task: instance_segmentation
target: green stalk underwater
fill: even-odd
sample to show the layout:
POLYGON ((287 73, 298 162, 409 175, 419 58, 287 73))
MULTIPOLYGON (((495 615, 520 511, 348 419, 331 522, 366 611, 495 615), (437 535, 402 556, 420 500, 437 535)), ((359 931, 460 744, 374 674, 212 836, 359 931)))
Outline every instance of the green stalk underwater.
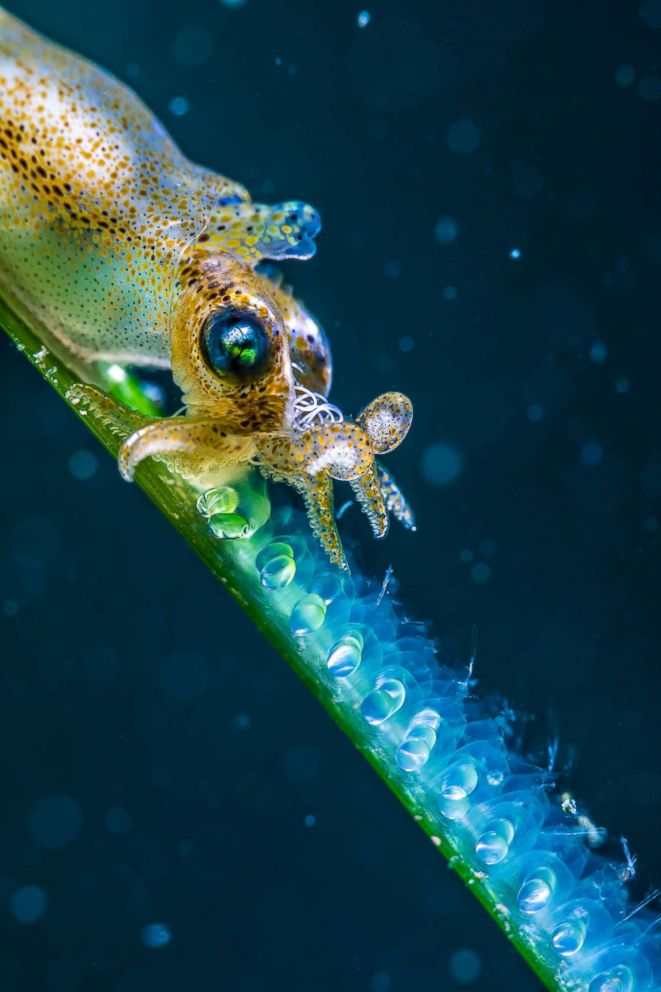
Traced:
MULTIPOLYGON (((351 575, 332 567, 310 532, 305 515, 292 505, 273 513, 264 483, 252 474, 239 483, 203 494, 156 460, 148 459, 137 468, 138 484, 232 594, 369 761, 550 990, 583 990, 589 992, 639 992, 661 988, 659 944, 655 937, 656 917, 631 905, 626 891, 627 869, 591 852, 575 809, 560 802, 549 775, 508 748, 504 718, 494 719, 472 694, 469 680, 444 665, 423 625, 404 618, 380 585, 368 581, 353 564, 351 575)), ((78 379, 67 365, 51 353, 27 324, 2 304, 0 322, 16 346, 65 400, 112 455, 117 455, 122 439, 109 420, 70 391, 78 379)), ((131 375, 116 365, 99 368, 104 387, 110 394, 149 415, 150 404, 131 375)))

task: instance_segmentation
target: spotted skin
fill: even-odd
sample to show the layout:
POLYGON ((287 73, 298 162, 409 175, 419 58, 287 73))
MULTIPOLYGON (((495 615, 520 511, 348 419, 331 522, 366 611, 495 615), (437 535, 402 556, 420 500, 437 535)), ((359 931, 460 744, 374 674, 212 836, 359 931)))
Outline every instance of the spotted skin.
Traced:
POLYGON ((346 565, 333 514, 333 478, 351 483, 377 534, 384 532, 388 489, 382 486, 373 456, 392 449, 407 434, 411 403, 399 394, 387 394, 370 404, 355 421, 304 427, 296 421, 296 386, 304 387, 323 400, 331 387, 330 347, 321 327, 266 266, 287 258, 310 258, 321 222, 315 209, 297 200, 270 206, 253 203, 244 187, 189 161, 137 96, 107 72, 44 39, 0 8, 0 288, 16 305, 40 323, 52 345, 65 349, 92 380, 99 360, 170 369, 183 395, 186 415, 154 420, 122 408, 93 386, 80 383, 69 392, 72 403, 95 410, 123 439, 119 461, 122 476, 130 480, 143 458, 159 458, 201 488, 225 483, 256 463, 264 475, 287 482, 303 495, 313 529, 335 563, 346 565), (256 370, 214 366, 203 342, 222 315, 257 331, 265 360, 256 370))

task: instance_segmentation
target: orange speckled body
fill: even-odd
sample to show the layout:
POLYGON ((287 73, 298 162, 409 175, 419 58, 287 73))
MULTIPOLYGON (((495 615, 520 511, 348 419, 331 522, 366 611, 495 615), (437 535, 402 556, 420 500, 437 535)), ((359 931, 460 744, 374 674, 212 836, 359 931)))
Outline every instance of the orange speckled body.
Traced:
POLYGON ((182 252, 202 233, 218 200, 233 196, 248 199, 242 187, 188 162, 143 103, 109 74, 45 40, 0 9, 0 279, 49 330, 83 358, 105 358, 150 365, 169 365, 169 319, 173 285, 182 252))
POLYGON ((345 564, 332 510, 332 478, 349 481, 377 536, 385 534, 388 509, 411 527, 412 515, 392 478, 375 461, 375 454, 391 450, 404 438, 411 420, 411 404, 400 394, 385 394, 351 424, 325 400, 331 381, 330 347, 321 327, 262 262, 311 257, 320 223, 316 210, 297 200, 271 206, 252 203, 244 187, 190 162, 136 95, 105 71, 39 36, 0 8, 0 288, 21 308, 38 321, 53 341, 75 356, 81 369, 100 360, 170 369, 183 394, 186 415, 149 421, 116 413, 108 397, 89 386, 73 387, 70 401, 89 403, 127 435, 120 453, 120 470, 129 480, 142 458, 158 457, 201 487, 222 483, 252 462, 263 474, 289 483, 304 496, 312 526, 335 563, 345 564))

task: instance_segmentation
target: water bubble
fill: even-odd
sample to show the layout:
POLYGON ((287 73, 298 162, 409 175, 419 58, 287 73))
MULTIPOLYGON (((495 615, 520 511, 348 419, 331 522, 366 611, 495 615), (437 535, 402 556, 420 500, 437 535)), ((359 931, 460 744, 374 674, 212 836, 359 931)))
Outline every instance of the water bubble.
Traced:
POLYGON ((455 982, 465 985, 470 984, 478 980, 482 972, 482 965, 480 957, 474 950, 467 948, 460 948, 451 955, 449 966, 450 973, 455 982))
POLYGON ((46 911, 47 905, 47 895, 39 886, 29 885, 18 889, 12 896, 10 902, 10 908, 13 916, 21 924, 29 925, 38 921, 46 911))
POLYGON ((220 513, 232 513, 236 510, 239 500, 238 492, 232 487, 226 486, 223 486, 206 491, 198 498, 196 506, 199 513, 204 517, 209 518, 215 514, 220 513))
POLYGON ((455 242, 459 233, 459 226, 457 222, 454 218, 448 216, 440 219, 437 223, 434 230, 434 239, 440 245, 447 247, 455 242))
POLYGON ((569 957, 579 952, 582 948, 585 941, 587 930, 587 920, 584 918, 575 917, 562 922, 554 930, 552 936, 552 942, 555 949, 562 957, 569 957))
POLYGON ((496 769, 488 771, 486 776, 488 784, 495 787, 503 783, 504 777, 504 773, 500 770, 496 769))
POLYGON ((495 820, 490 830, 484 832, 478 839, 475 846, 475 852, 480 861, 487 865, 499 864, 509 854, 509 847, 514 835, 514 828, 510 821, 505 819, 495 820))
POLYGON ((357 26, 362 29, 368 26, 371 19, 371 15, 367 10, 363 10, 358 13, 356 20, 357 26))
POLYGON ((98 467, 98 460, 95 454, 86 450, 81 450, 73 453, 68 460, 68 467, 70 472, 73 477, 81 481, 85 481, 93 477, 97 471, 98 467))
POLYGON ((632 972, 627 966, 619 965, 612 969, 597 976, 589 985, 589 992, 633 992, 635 985, 635 980, 632 972))
POLYGON ((336 678, 345 678, 354 673, 361 663, 363 646, 362 637, 356 634, 345 634, 335 642, 330 648, 327 655, 327 669, 336 678))
POLYGON ((556 881, 554 872, 546 868, 540 868, 534 875, 527 877, 520 888, 517 896, 519 908, 524 912, 532 914, 540 911, 546 907, 552 896, 556 881))
POLYGON ((361 708, 362 714, 367 723, 373 726, 379 726, 389 719, 403 706, 406 696, 406 691, 402 682, 396 679, 385 679, 364 698, 361 708))
POLYGON ((290 631, 297 636, 302 636, 318 630, 323 624, 326 616, 326 604, 322 598, 315 594, 308 594, 298 601, 291 612, 289 623, 290 631))
POLYGON ((466 155, 471 153, 476 150, 480 142, 480 133, 479 129, 473 120, 469 118, 460 118, 451 125, 448 129, 446 138, 449 149, 457 154, 466 155))
POLYGON ((422 457, 421 468, 422 474, 426 481, 435 486, 445 486, 455 481, 461 473, 463 468, 463 459, 461 453, 454 445, 440 441, 427 448, 422 457))
POLYGON ((28 818, 28 827, 33 840, 40 846, 49 849, 58 849, 67 847, 77 839, 82 825, 82 816, 80 806, 75 800, 64 794, 50 794, 42 797, 35 802, 30 810, 28 818))
POLYGON ((475 790, 478 782, 478 776, 474 765, 466 763, 451 768, 446 774, 441 785, 441 794, 444 799, 453 801, 463 800, 475 790))
POLYGON ((172 936, 170 927, 164 923, 151 923, 142 928, 141 937, 143 943, 147 948, 154 949, 158 949, 168 945, 170 943, 172 936))
POLYGON ((260 574, 260 580, 263 587, 273 591, 282 589, 288 586, 296 575, 296 565, 293 557, 284 554, 274 556, 262 568, 260 574))
POLYGON ((333 573, 324 573, 315 577, 310 588, 311 592, 321 597, 327 605, 331 605, 343 591, 342 583, 338 575, 333 573))

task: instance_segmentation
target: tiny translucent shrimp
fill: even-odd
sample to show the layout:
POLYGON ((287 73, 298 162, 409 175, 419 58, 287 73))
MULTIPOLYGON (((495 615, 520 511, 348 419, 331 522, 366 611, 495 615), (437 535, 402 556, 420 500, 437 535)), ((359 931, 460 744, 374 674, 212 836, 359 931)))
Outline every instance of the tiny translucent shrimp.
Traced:
POLYGON ((108 73, 39 36, 0 8, 0 286, 18 310, 38 322, 50 347, 66 354, 86 381, 70 390, 71 402, 94 407, 123 439, 119 460, 121 474, 128 480, 146 457, 160 458, 200 489, 222 485, 256 465, 265 476, 287 482, 303 496, 313 529, 335 563, 346 565, 333 516, 332 479, 348 480, 377 537, 386 533, 388 510, 410 527, 413 518, 395 482, 374 460, 400 443, 411 425, 412 405, 402 394, 389 393, 372 402, 352 424, 327 399, 332 373, 330 347, 322 328, 272 272, 273 261, 310 258, 321 223, 317 210, 297 200, 271 206, 253 203, 243 186, 190 162, 136 95, 108 73), (99 361, 169 369, 182 393, 185 414, 151 421, 120 407, 95 386, 99 361))

